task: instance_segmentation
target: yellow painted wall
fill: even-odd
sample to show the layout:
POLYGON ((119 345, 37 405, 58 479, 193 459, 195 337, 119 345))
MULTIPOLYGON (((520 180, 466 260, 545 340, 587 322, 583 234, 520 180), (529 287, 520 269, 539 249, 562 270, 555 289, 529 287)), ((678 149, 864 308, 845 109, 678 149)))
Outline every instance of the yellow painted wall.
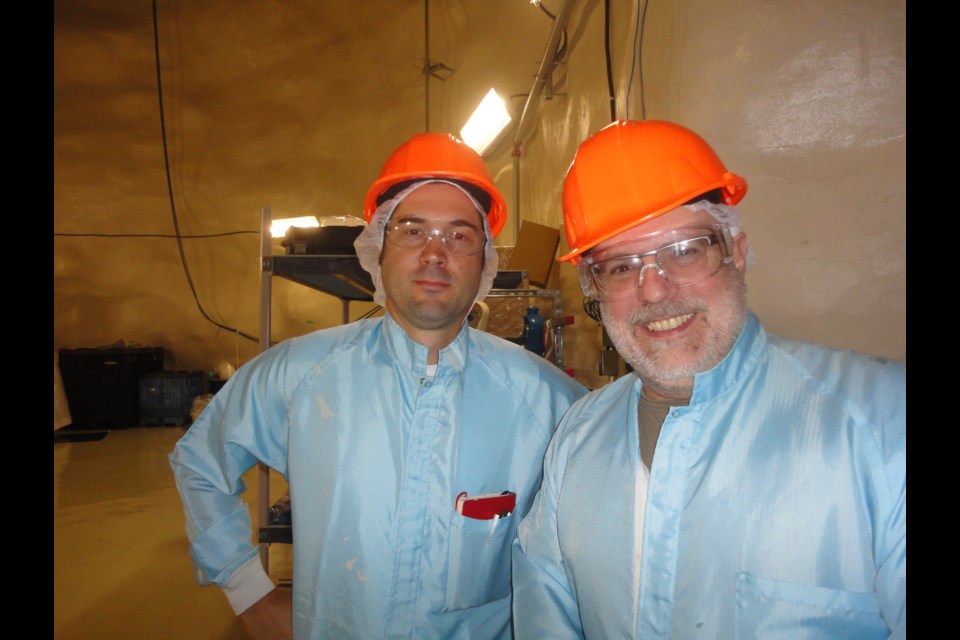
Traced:
MULTIPOLYGON (((284 215, 360 215, 363 197, 389 152, 415 132, 457 130, 488 89, 494 86, 519 112, 532 88, 552 25, 549 15, 522 0, 257 2, 158 2, 157 21, 164 110, 161 119, 151 6, 141 3, 65 0, 54 7, 54 349, 126 344, 166 347, 168 369, 214 370, 221 363, 242 364, 257 354, 260 315, 259 226, 263 206, 284 215), (427 39, 430 59, 454 70, 446 79, 423 80, 427 39)), ((770 330, 794 337, 906 360, 906 120, 905 1, 825 0, 788 4, 754 0, 681 0, 638 7, 625 0, 610 0, 610 48, 617 117, 675 120, 700 132, 751 188, 740 206, 758 265, 747 277, 751 305, 770 330)), ((605 4, 597 0, 571 3, 562 61, 552 72, 515 162, 511 131, 487 156, 513 216, 559 228, 561 179, 580 141, 610 121, 605 52, 605 4)), ((332 297, 274 278, 273 340, 340 323, 342 305, 332 297)), ((564 264, 553 272, 565 309, 577 319, 566 331, 566 363, 590 387, 606 382, 597 374, 598 328, 584 313, 575 271, 564 264)), ((515 243, 512 217, 497 244, 515 243)), ((372 308, 360 302, 351 306, 353 318, 372 308)), ((558 0, 542 5, 556 15, 562 7, 558 0)))

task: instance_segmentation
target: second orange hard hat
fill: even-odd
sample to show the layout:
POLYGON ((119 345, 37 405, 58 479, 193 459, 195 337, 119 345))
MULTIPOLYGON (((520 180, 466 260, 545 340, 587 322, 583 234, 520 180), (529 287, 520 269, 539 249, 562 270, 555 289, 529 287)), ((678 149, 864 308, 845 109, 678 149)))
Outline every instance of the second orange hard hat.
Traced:
POLYGON ((660 121, 616 121, 605 127, 581 144, 564 180, 562 200, 566 234, 570 252, 558 259, 576 264, 584 253, 598 244, 624 231, 672 210, 701 195, 719 188, 725 204, 734 205, 743 198, 747 190, 747 182, 741 177, 728 171, 713 149, 699 135, 681 125, 660 121))

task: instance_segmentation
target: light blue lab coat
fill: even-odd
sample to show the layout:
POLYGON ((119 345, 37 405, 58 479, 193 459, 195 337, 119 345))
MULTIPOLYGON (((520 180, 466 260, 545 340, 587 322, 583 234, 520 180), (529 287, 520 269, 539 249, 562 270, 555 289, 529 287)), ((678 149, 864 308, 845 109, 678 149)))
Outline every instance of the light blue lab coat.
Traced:
POLYGON ((716 367, 697 376, 690 405, 671 408, 663 425, 649 474, 640 457, 637 412, 641 383, 635 375, 624 377, 580 400, 564 418, 546 455, 543 485, 514 545, 514 615, 518 640, 643 638, 802 640, 816 638, 871 639, 906 635, 906 365, 768 336, 752 313, 730 354, 716 367))
POLYGON ((564 411, 587 390, 554 365, 515 345, 466 325, 452 344, 441 350, 436 376, 426 376, 427 349, 415 342, 388 315, 283 341, 238 370, 176 446, 170 458, 184 502, 191 553, 200 582, 223 584, 236 568, 256 555, 241 475, 260 460, 284 475, 289 483, 293 525, 293 625, 296 638, 510 638, 510 546, 521 516, 528 510, 540 481, 544 450, 564 411), (512 491, 517 495, 516 512, 500 521, 468 519, 455 512, 455 498, 464 491, 471 495, 512 491))

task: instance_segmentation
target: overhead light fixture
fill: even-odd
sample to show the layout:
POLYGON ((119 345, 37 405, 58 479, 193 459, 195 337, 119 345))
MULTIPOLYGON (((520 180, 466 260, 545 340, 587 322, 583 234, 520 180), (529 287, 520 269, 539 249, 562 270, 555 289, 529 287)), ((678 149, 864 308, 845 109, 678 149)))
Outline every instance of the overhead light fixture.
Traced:
POLYGON ((302 217, 288 218, 272 220, 270 229, 272 238, 284 237, 288 228, 292 226, 301 227, 320 227, 319 222, 315 216, 304 216, 302 217))
POLYGON ((491 89, 478 106, 460 132, 462 140, 481 155, 489 148, 512 119, 503 100, 499 96, 494 89, 491 89))

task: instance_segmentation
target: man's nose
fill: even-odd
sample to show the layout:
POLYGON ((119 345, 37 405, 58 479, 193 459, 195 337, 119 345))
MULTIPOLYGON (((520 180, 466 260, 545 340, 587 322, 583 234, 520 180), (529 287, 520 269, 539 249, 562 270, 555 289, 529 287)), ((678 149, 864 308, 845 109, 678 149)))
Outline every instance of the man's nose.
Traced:
POLYGON ((643 301, 651 303, 659 302, 666 298, 669 294, 671 285, 666 281, 665 277, 660 270, 657 264, 647 264, 642 267, 640 272, 639 279, 640 296, 643 301))
POLYGON ((445 239, 442 233, 431 233, 421 251, 420 257, 421 261, 429 263, 441 263, 445 262, 447 257, 445 239))

